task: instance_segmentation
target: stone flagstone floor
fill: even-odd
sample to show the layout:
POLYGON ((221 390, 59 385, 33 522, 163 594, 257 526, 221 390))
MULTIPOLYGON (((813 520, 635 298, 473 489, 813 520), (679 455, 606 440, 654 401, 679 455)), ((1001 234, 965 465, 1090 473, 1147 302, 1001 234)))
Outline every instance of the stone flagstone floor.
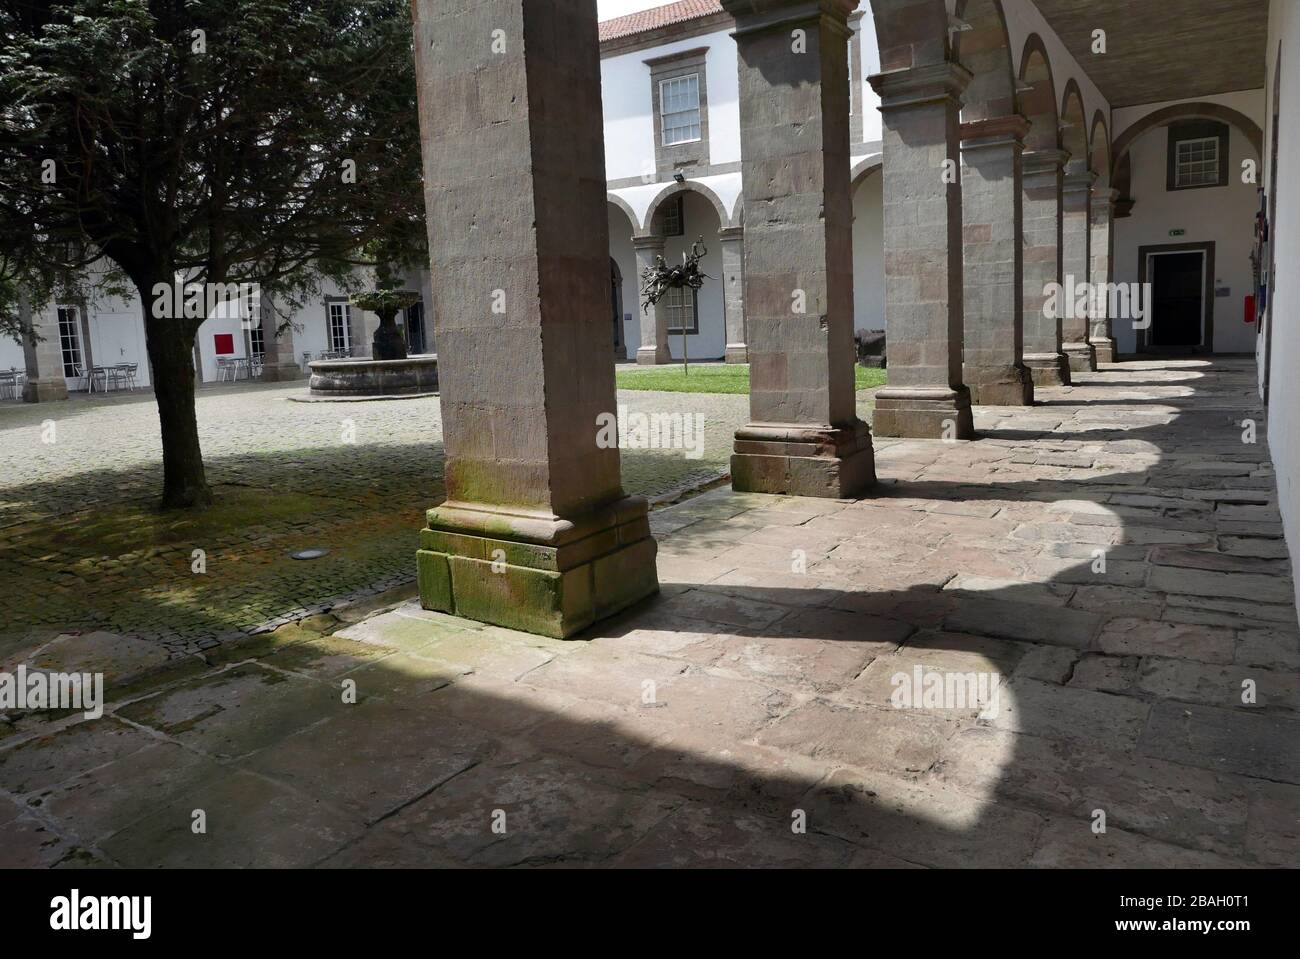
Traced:
POLYGON ((880 488, 863 500, 843 502, 712 492, 655 514, 663 595, 571 642, 554 641, 427 612, 409 601, 340 610, 231 645, 164 662, 150 644, 95 633, 48 643, 30 661, 107 670, 111 705, 102 719, 22 717, 0 726, 0 865, 351 865, 1144 866, 1296 865, 1300 860, 1300 635, 1251 363, 1190 361, 1124 363, 1042 395, 1035 409, 978 409, 979 442, 877 441, 880 488), (916 671, 997 676, 996 710, 949 703, 895 709, 893 678, 916 671), (1259 442, 1242 441, 1254 420, 1259 442))

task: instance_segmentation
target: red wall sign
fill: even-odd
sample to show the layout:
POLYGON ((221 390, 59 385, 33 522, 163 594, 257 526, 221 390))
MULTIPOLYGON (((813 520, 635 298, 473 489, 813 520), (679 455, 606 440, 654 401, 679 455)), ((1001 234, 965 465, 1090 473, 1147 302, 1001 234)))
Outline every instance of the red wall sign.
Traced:
POLYGON ((214 345, 216 355, 221 356, 231 355, 235 352, 234 345, 233 334, 227 333, 219 333, 214 335, 214 345))

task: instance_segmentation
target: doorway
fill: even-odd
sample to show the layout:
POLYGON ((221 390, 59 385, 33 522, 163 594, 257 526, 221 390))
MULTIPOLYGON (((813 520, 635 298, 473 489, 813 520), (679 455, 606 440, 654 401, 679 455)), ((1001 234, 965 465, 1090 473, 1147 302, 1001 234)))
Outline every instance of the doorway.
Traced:
POLYGON ((612 310, 614 355, 616 360, 622 360, 627 358, 624 346, 623 314, 623 278, 617 262, 611 257, 610 262, 610 275, 612 310))
POLYGON ((1209 243, 1143 247, 1140 251, 1140 281, 1149 284, 1148 327, 1138 331, 1138 351, 1176 354, 1213 352, 1213 327, 1214 245, 1209 243))

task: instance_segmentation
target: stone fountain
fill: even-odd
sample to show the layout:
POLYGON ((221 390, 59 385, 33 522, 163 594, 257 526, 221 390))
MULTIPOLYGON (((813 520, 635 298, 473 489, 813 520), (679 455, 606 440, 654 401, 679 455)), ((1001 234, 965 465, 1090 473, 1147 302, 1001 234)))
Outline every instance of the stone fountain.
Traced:
POLYGON ((420 293, 406 290, 381 289, 352 298, 351 305, 378 315, 381 321, 372 338, 372 357, 313 361, 308 364, 310 369, 309 396, 313 399, 344 399, 360 397, 405 397, 430 395, 438 390, 437 355, 408 356, 404 336, 395 323, 396 314, 419 301, 420 293))

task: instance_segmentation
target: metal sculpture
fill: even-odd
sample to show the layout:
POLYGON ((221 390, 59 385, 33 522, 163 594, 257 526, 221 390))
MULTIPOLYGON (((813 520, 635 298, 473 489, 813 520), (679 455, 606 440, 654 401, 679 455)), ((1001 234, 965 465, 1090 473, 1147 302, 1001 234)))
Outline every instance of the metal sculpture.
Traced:
MULTIPOLYGON (((693 293, 702 288, 704 279, 711 278, 699 269, 699 261, 708 253, 701 234, 692 245, 689 254, 683 254, 683 263, 679 266, 668 267, 662 255, 656 255, 654 266, 645 268, 642 275, 643 314, 671 290, 690 289, 693 293)), ((684 321, 681 326, 682 336, 682 355, 684 370, 689 375, 689 359, 687 343, 687 325, 684 321)))
POLYGON ((645 268, 642 275, 643 312, 648 312, 649 307, 657 303, 669 290, 688 288, 696 292, 702 288, 703 280, 710 277, 699 269, 698 262, 708 253, 701 236, 692 245, 689 255, 684 253, 682 265, 669 267, 661 254, 656 256, 654 266, 645 268))

